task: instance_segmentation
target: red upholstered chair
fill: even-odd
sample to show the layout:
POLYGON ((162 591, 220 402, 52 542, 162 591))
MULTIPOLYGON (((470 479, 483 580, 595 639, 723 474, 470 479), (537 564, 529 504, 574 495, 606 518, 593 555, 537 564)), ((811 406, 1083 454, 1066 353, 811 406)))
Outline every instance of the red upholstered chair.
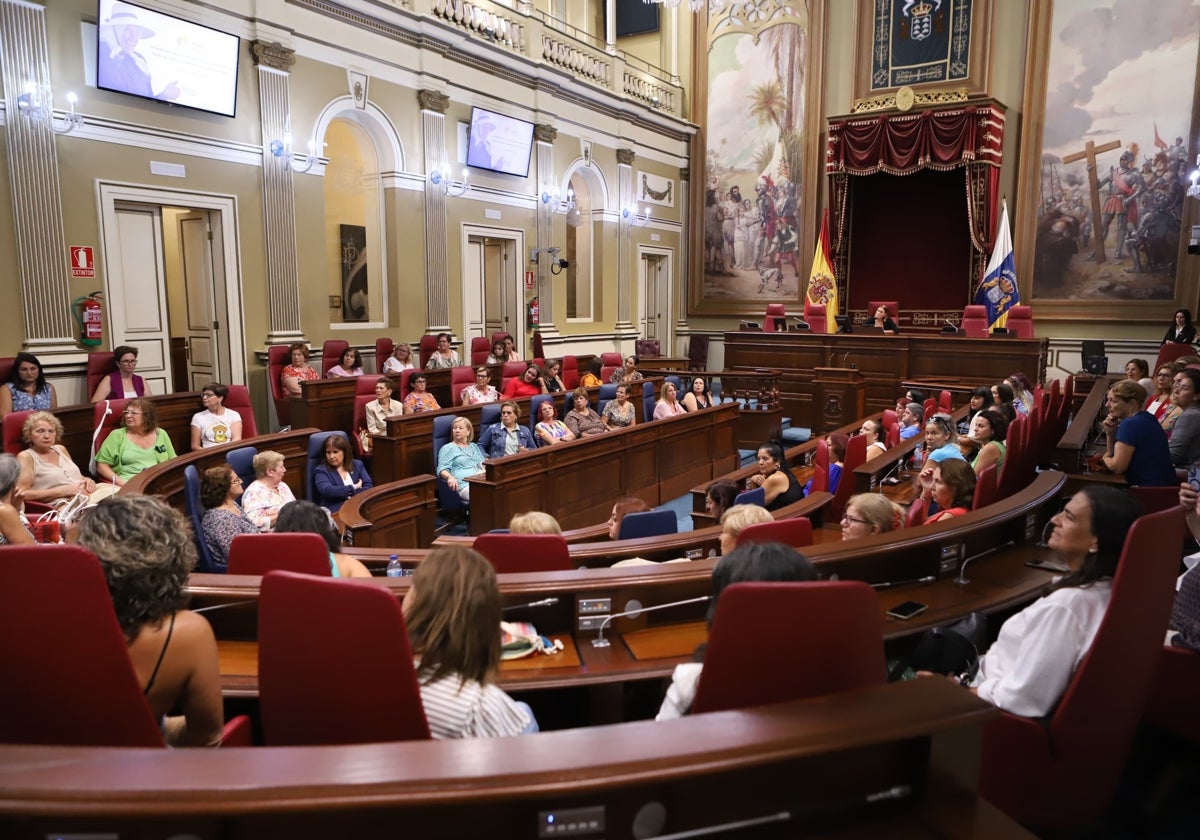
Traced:
POLYGON ((326 577, 331 577, 331 570, 328 546, 319 535, 310 533, 269 533, 265 534, 240 534, 233 539, 229 549, 227 573, 233 575, 263 575, 272 570, 288 571, 326 577))
POLYGON ((619 366, 623 365, 624 359, 623 355, 618 352, 603 352, 601 355, 601 363, 605 366, 619 366))
POLYGON ((507 331, 497 331, 493 332, 489 344, 489 349, 499 340, 513 337, 507 331))
POLYGON ((853 471, 865 462, 866 438, 862 435, 856 435, 849 438, 843 462, 843 468, 840 480, 827 510, 829 521, 839 522, 844 513, 846 504, 851 496, 857 491, 853 471))
POLYGON ((1200 744, 1200 715, 1196 715, 1195 702, 1200 695, 1200 653, 1187 648, 1164 646, 1161 651, 1145 714, 1143 719, 1164 730, 1187 740, 1194 744, 1200 744))
POLYGON ((545 356, 543 338, 539 330, 533 330, 532 339, 533 354, 535 358, 544 358, 545 356))
POLYGON ((763 331, 786 331, 786 312, 783 303, 769 303, 767 307, 763 322, 763 331), (776 319, 781 319, 783 330, 777 330, 776 319))
MULTIPOLYGON (((5 582, 0 599, 0 632, 7 641, 0 649, 0 670, 7 676, 5 690, 0 693, 0 742, 14 744, 125 747, 163 747, 162 733, 139 684, 99 561, 80 545, 7 546, 0 554, 0 574, 5 582)), ((249 719, 240 716, 225 724, 224 746, 251 745, 249 719)))
POLYGON ((989 326, 987 307, 979 305, 969 305, 964 308, 960 331, 968 337, 987 337, 989 326))
POLYGON ((1031 307, 1026 305, 1012 306, 1008 311, 1008 318, 1006 322, 1007 329, 1018 338, 1032 339, 1034 336, 1033 332, 1032 313, 1031 307))
POLYGON ((977 477, 972 506, 972 510, 977 510, 990 504, 998 499, 998 467, 994 464, 984 469, 977 477))
POLYGON ((827 333, 827 313, 825 304, 811 304, 806 301, 804 308, 804 320, 809 324, 811 332, 816 333, 827 333))
POLYGON ((601 371, 601 381, 604 383, 608 383, 613 373, 622 367, 621 365, 603 365, 601 371))
POLYGON ((90 401, 98 386, 101 379, 115 371, 117 366, 113 353, 109 351, 96 351, 88 354, 86 373, 86 401, 90 401))
POLYGON ((348 341, 340 339, 331 339, 324 341, 322 348, 322 376, 328 376, 331 368, 340 364, 343 356, 349 347, 348 341))
POLYGON ((424 335, 420 337, 418 348, 420 361, 419 368, 424 369, 433 353, 437 348, 437 335, 424 335))
POLYGON ((4 416, 2 430, 3 452, 15 456, 26 447, 22 437, 22 427, 32 411, 16 411, 4 416))
MULTIPOLYGON (((15 361, 15 357, 0 357, 0 383, 6 382, 10 380, 15 361)), ((85 396, 90 400, 91 392, 85 396)))
POLYGON ((397 597, 387 589, 366 584, 318 578, 274 570, 262 578, 258 609, 259 694, 265 742, 272 746, 325 745, 430 739, 402 611, 397 597))
POLYGON ((1164 487, 1148 487, 1144 486, 1130 487, 1124 489, 1128 494, 1136 499, 1141 505, 1144 513, 1153 513, 1171 509, 1179 505, 1179 487, 1177 485, 1164 487))
POLYGON ((382 373, 385 361, 393 354, 395 347, 393 339, 386 337, 376 339, 375 348, 375 369, 377 373, 382 373))
POLYGON ((1171 342, 1161 346, 1151 371, 1151 377, 1163 365, 1174 361, 1182 357, 1195 354, 1196 350, 1191 344, 1179 344, 1171 342))
POLYGON ((256 420, 247 387, 243 385, 230 385, 224 403, 224 407, 237 411, 242 419, 242 439, 254 438, 259 434, 256 420))
POLYGON ((127 399, 110 399, 93 405, 93 421, 92 428, 100 430, 96 433, 91 452, 93 456, 98 452, 110 433, 124 423, 123 412, 127 399))
POLYGON ((1000 718, 985 725, 980 780, 981 795, 1038 834, 1067 832, 1095 821, 1106 811, 1127 757, 1138 722, 1143 714, 1160 659, 1185 529, 1182 509, 1177 508, 1141 517, 1129 531, 1114 580, 1109 606, 1091 647, 1071 679, 1060 703, 1047 721, 1023 718, 1002 712, 1000 718))
POLYGON ((635 342, 635 353, 640 359, 651 358, 656 358, 661 356, 661 345, 659 339, 637 339, 635 342))
POLYGON ((899 425, 897 412, 893 409, 885 409, 882 413, 881 418, 881 422, 885 430, 885 435, 884 444, 889 448, 895 446, 899 441, 899 433, 900 429, 899 425))
MULTIPOLYGON (((475 380, 474 366, 456 366, 451 369, 450 389, 451 393, 451 404, 455 406, 460 405, 462 391, 469 385, 473 384, 475 380)), ((514 364, 522 364, 522 372, 524 368, 523 363, 511 363, 514 364)))
POLYGON ((290 362, 290 350, 288 345, 273 345, 268 348, 268 379, 272 398, 276 411, 276 416, 281 427, 290 425, 290 404, 282 385, 282 371, 290 362))
POLYGON ((739 534, 736 541, 737 546, 754 543, 767 543, 776 542, 799 548, 813 544, 813 530, 811 521, 804 517, 794 517, 755 524, 745 527, 739 534))
POLYGON ((367 395, 375 398, 375 386, 381 379, 388 378, 384 375, 372 374, 365 374, 356 378, 355 395, 367 395))
POLYGON ((856 581, 814 582, 797 583, 737 583, 724 590, 717 603, 692 712, 701 713, 771 704, 879 685, 886 681, 878 596, 868 584, 856 581))
POLYGON ((498 391, 503 391, 504 387, 510 379, 521 376, 529 366, 523 361, 510 361, 504 363, 501 375, 501 382, 496 384, 498 391))
POLYGON ((948 390, 942 390, 939 395, 938 400, 938 410, 945 413, 953 413, 952 393, 948 390))
POLYGON ((486 533, 476 537, 473 548, 490 561, 498 574, 555 571, 569 571, 572 567, 567 542, 560 534, 532 534, 486 533))
POLYGON ((358 430, 366 428, 366 405, 378 398, 373 394, 356 394, 354 398, 354 404, 352 426, 356 433, 351 438, 356 458, 366 461, 372 457, 372 453, 363 449, 358 430))
POLYGON ((476 336, 471 339, 470 352, 471 356, 470 363, 472 367, 483 365, 487 362, 487 358, 491 350, 491 346, 488 342, 487 338, 482 336, 476 336))
POLYGON ((817 441, 814 452, 813 462, 812 485, 810 492, 828 492, 828 477, 829 461, 828 442, 822 438, 817 441))
POLYGON ((869 301, 867 310, 868 322, 872 322, 876 311, 881 305, 886 307, 887 314, 899 324, 899 316, 898 301, 869 301))
POLYGON ((562 370, 561 375, 565 386, 568 391, 573 390, 578 387, 579 381, 578 359, 573 355, 567 355, 562 358, 562 370))
POLYGON ((399 386, 398 393, 394 392, 393 398, 402 401, 407 396, 411 389, 410 382, 412 376, 421 371, 417 369, 407 369, 401 372, 399 379, 399 386))
POLYGON ((930 418, 938 411, 937 399, 930 397, 923 402, 923 422, 927 423, 930 418))

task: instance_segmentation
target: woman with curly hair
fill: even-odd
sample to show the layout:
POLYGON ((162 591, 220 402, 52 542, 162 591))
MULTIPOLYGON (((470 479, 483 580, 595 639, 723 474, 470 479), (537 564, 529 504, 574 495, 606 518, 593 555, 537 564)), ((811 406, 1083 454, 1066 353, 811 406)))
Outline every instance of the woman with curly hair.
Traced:
POLYGON ((105 440, 96 456, 96 471, 101 478, 120 486, 149 467, 177 456, 167 433, 157 425, 157 418, 153 401, 143 398, 134 398, 126 403, 123 414, 124 426, 111 432, 105 440))
POLYGON ((203 617, 183 608, 189 599, 184 589, 197 557, 191 531, 185 518, 156 497, 133 494, 108 498, 89 511, 79 524, 77 541, 99 558, 135 671, 152 712, 161 720, 165 742, 172 746, 219 746, 222 731, 223 713, 217 646, 211 627, 203 617), (183 714, 170 716, 175 709, 183 714))
POLYGON ((469 547, 434 548, 418 566, 402 604, 413 651, 424 709, 432 738, 441 739, 512 736, 537 731, 537 724, 528 705, 515 701, 495 684, 501 657, 500 623, 502 619, 501 601, 495 570, 483 556, 469 547))
POLYGON ((30 545, 36 542, 23 521, 20 512, 13 503, 13 497, 21 471, 21 467, 16 457, 8 454, 1 454, 0 459, 0 545, 30 545))

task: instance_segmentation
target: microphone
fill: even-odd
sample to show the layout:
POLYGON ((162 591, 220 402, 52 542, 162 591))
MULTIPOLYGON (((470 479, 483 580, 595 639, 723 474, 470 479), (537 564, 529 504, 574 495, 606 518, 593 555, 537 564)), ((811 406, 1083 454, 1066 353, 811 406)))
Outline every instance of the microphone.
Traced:
POLYGON ((922 584, 931 583, 936 581, 936 575, 923 576, 923 577, 894 581, 889 581, 870 584, 874 589, 887 589, 899 586, 914 584, 922 584))
POLYGON ((900 458, 895 463, 892 468, 885 473, 884 477, 878 481, 877 492, 882 494, 884 485, 889 484, 899 484, 898 478, 893 480, 893 476, 901 469, 904 459, 900 458))
POLYGON ((555 597, 549 597, 542 599, 522 604, 507 606, 503 608, 505 612, 518 609, 544 607, 559 604, 559 598, 555 597))
POLYGON ((630 608, 622 612, 611 614, 604 618, 598 630, 598 637, 592 640, 592 646, 598 648, 610 647, 610 640, 604 638, 604 630, 614 619, 624 617, 636 617, 645 612, 655 611, 674 607, 710 601, 713 596, 707 595, 648 607, 643 607, 641 603, 633 598, 625 605, 630 608))
POLYGON ((191 611, 197 613, 203 613, 238 606, 259 603, 254 599, 236 601, 196 608, 192 608, 191 611))
POLYGON ((959 329, 947 318, 945 324, 942 328, 942 332, 948 334, 957 333, 959 329))
POLYGON ((1010 540, 1005 543, 988 549, 978 554, 964 560, 957 577, 952 581, 957 585, 965 585, 970 583, 969 579, 965 578, 965 570, 968 564, 973 561, 993 554, 1003 549, 1015 545, 1014 541, 1010 540))
POLYGON ((1034 546, 1040 549, 1045 549, 1049 548, 1048 539, 1049 532, 1053 525, 1052 521, 1048 520, 1044 526, 1040 540, 1034 546))

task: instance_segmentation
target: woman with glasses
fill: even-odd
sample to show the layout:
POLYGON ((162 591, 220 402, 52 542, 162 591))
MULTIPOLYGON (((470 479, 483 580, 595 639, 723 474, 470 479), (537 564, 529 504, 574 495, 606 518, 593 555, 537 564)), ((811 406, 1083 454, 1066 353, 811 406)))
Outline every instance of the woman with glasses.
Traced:
POLYGON ((197 450, 242 439, 243 423, 241 416, 237 411, 225 407, 224 402, 229 392, 228 386, 216 382, 205 385, 201 392, 202 403, 205 410, 194 414, 191 421, 191 450, 197 450))
POLYGON ((309 364, 310 352, 306 345, 302 342, 294 342, 289 347, 290 363, 281 370, 281 385, 285 395, 291 397, 301 397, 303 392, 301 382, 306 381, 313 381, 320 378, 318 371, 309 364))
POLYGON ((465 406, 495 402, 499 400, 499 394, 496 388, 490 384, 490 371, 486 365, 475 368, 475 382, 465 387, 461 394, 461 405, 465 406))
POLYGON ((238 505, 237 500, 243 493, 242 480, 229 465, 225 464, 207 469, 201 477, 200 495, 205 511, 201 524, 202 536, 209 550, 214 564, 220 571, 224 571, 227 565, 229 548, 234 537, 240 534, 254 534, 261 533, 260 529, 249 519, 238 505))
POLYGON ((103 480, 122 486, 131 478, 147 468, 175 457, 176 453, 169 437, 165 431, 157 426, 157 418, 153 403, 149 399, 137 398, 127 402, 123 413, 124 427, 116 429, 109 434, 96 456, 97 472, 103 480))
POLYGON ((1147 389, 1148 394, 1153 395, 1144 409, 1153 415, 1168 436, 1170 436, 1176 421, 1182 412, 1181 408, 1172 401, 1173 384, 1175 375, 1186 367, 1176 362, 1163 364, 1156 372, 1153 391, 1147 389))
POLYGON ((881 494, 875 493, 862 493, 850 497, 841 521, 842 537, 843 541, 901 529, 905 513, 902 508, 881 494))
POLYGON ((102 379, 92 397, 91 402, 96 403, 110 398, 114 399, 142 397, 150 393, 143 379, 134 373, 137 365, 138 350, 134 347, 123 345, 114 348, 113 354, 118 367, 112 374, 102 379))
POLYGON ((409 414, 440 410, 440 406, 435 397, 427 391, 427 380, 424 374, 418 373, 411 377, 410 384, 412 389, 403 401, 404 413, 409 414))
POLYGON ((558 419, 553 400, 546 400, 540 403, 538 410, 539 421, 536 425, 534 430, 540 445, 552 445, 573 440, 575 436, 562 420, 558 419))
POLYGON ((387 374, 398 374, 405 370, 414 369, 415 366, 412 361, 412 351, 410 345, 406 343, 400 342, 395 345, 392 355, 386 359, 383 365, 382 373, 387 374))
POLYGON ((489 426, 480 438, 479 445, 488 458, 498 458, 533 449, 535 445, 532 435, 526 426, 519 424, 519 408, 516 402, 510 400, 502 403, 500 415, 501 419, 500 423, 489 426))

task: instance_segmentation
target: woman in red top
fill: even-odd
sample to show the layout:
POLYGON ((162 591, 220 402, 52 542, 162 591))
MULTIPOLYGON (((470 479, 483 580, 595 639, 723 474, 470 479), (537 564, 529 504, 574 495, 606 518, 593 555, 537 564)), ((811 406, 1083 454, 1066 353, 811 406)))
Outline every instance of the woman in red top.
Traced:
POLYGON ((932 473, 928 486, 923 489, 921 498, 927 506, 930 500, 938 502, 939 511, 924 520, 924 524, 931 524, 970 512, 974 494, 976 479, 975 471, 966 462, 955 459, 947 459, 938 463, 932 473))
POLYGON ((504 386, 503 397, 509 399, 548 393, 541 370, 534 364, 530 363, 523 373, 518 377, 511 378, 504 386))

